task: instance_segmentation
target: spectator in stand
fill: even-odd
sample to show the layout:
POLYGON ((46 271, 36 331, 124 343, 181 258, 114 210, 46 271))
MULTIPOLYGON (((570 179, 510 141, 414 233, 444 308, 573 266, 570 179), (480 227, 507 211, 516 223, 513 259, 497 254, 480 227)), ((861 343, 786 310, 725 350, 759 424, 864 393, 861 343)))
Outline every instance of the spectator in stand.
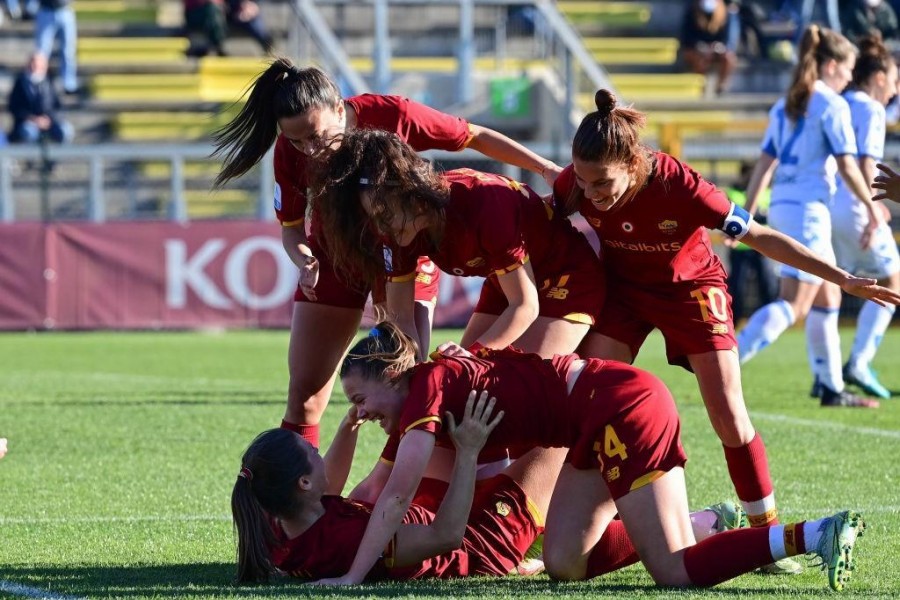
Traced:
POLYGON ((75 134, 71 125, 59 116, 60 102, 47 75, 48 63, 47 56, 37 51, 31 55, 27 67, 17 77, 8 101, 8 107, 14 121, 9 141, 24 143, 37 143, 43 135, 58 143, 69 143, 75 134))
POLYGON ((205 36, 207 44, 201 45, 195 45, 192 40, 191 47, 187 50, 189 56, 205 56, 211 49, 220 56, 227 56, 224 46, 227 30, 225 7, 223 0, 183 0, 185 28, 187 34, 199 33, 205 36))
MULTIPOLYGON (((732 312, 735 321, 747 317, 753 310, 774 300, 777 296, 777 278, 771 260, 742 242, 738 243, 729 249, 729 264, 727 283, 732 299, 732 312), (755 284, 755 295, 758 305, 748 307, 746 303, 747 285, 752 282, 755 284)), ((735 186, 724 190, 729 200, 741 207, 746 203, 746 189, 755 163, 744 162, 741 168, 740 179, 735 186)), ((763 192, 755 220, 759 223, 765 225, 771 194, 768 189, 763 192)))
POLYGON ((848 0, 842 5, 840 16, 844 34, 854 43, 858 43, 860 39, 876 32, 880 33, 882 39, 887 42, 900 40, 900 30, 896 13, 889 3, 879 0, 848 0))
POLYGON ((729 80, 737 63, 736 50, 740 35, 738 7, 726 5, 725 0, 692 0, 685 13, 680 40, 682 57, 689 69, 695 73, 706 74, 715 67, 718 78, 716 84, 715 91, 718 96, 726 91, 729 80))
POLYGON ((273 48, 273 40, 264 23, 258 3, 252 0, 227 0, 227 23, 244 31, 257 42, 265 54, 272 54, 273 48))
POLYGON ((52 55, 55 40, 59 37, 61 49, 61 73, 64 91, 68 94, 78 94, 77 66, 76 57, 77 33, 76 17, 71 5, 71 0, 39 0, 39 7, 36 15, 35 34, 36 50, 49 59, 52 55))

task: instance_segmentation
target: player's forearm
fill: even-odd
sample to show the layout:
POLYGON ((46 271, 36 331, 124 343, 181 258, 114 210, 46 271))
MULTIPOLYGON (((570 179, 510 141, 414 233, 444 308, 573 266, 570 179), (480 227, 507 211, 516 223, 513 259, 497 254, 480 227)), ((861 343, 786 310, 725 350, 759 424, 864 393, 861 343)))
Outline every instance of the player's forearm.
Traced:
POLYGON ((747 198, 746 204, 743 208, 748 211, 751 215, 755 214, 762 192, 769 187, 775 165, 773 157, 763 153, 753 170, 746 192, 747 198))
POLYGON ((539 314, 539 307, 536 301, 528 301, 518 304, 509 304, 490 327, 476 340, 485 347, 498 349, 507 347, 521 337, 537 318, 539 314))
POLYGON ((787 264, 806 272, 841 286, 847 279, 849 274, 833 265, 824 262, 815 254, 804 246, 789 237, 766 226, 753 223, 750 232, 741 241, 762 254, 776 261, 787 264))
POLYGON ((462 544, 474 495, 478 452, 468 450, 462 451, 457 451, 452 474, 447 491, 437 512, 432 525, 434 532, 434 542, 433 555, 441 554, 456 549, 462 544))
POLYGON ((399 528, 412 500, 412 493, 408 494, 392 493, 389 489, 385 489, 374 506, 364 535, 347 576, 355 582, 362 582, 381 556, 388 544, 399 528))
POLYGON ((498 161, 516 166, 534 173, 543 177, 546 168, 558 168, 553 161, 543 158, 517 142, 498 132, 488 128, 472 125, 473 137, 469 144, 469 148, 475 149, 485 155, 498 161))
POLYGON ((308 241, 302 224, 295 226, 282 226, 282 244, 288 256, 297 267, 301 270, 306 264, 307 260, 306 256, 312 255, 307 245, 308 241), (304 250, 299 249, 301 244, 305 246, 304 250))
POLYGON ((870 212, 874 211, 874 204, 871 198, 871 191, 870 184, 872 180, 866 180, 855 158, 849 155, 835 156, 838 169, 845 184, 853 194, 870 212))
POLYGON ((341 493, 345 485, 351 469, 358 437, 358 427, 345 416, 341 422, 329 448, 323 458, 328 482, 326 493, 336 495, 341 493))

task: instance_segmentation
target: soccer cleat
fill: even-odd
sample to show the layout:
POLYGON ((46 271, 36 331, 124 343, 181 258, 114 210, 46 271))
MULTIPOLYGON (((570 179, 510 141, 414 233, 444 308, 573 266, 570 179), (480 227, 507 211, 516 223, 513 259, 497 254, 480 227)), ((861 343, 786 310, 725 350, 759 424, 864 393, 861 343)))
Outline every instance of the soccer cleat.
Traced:
POLYGON ((848 407, 871 408, 879 408, 880 403, 876 400, 860 396, 844 390, 840 392, 836 392, 824 385, 821 385, 822 391, 820 398, 820 403, 822 407, 848 407))
POLYGON ((819 530, 821 537, 817 546, 813 552, 822 559, 821 568, 827 572, 830 587, 836 591, 841 591, 849 581, 854 568, 853 559, 853 549, 857 538, 861 536, 865 529, 865 523, 861 515, 854 511, 844 511, 822 521, 819 530))
POLYGON ((863 367, 853 366, 849 362, 843 366, 843 377, 846 382, 857 386, 865 393, 879 398, 886 399, 891 398, 891 392, 878 381, 877 375, 870 365, 866 365, 863 367))
POLYGON ((725 501, 705 508, 704 510, 713 512, 717 518, 715 527, 716 533, 720 533, 724 531, 748 527, 748 522, 747 515, 737 503, 730 501, 725 501))
POLYGON ((791 558, 784 558, 759 568, 758 572, 762 574, 777 575, 795 575, 801 573, 803 569, 802 565, 797 561, 791 558))
POLYGON ((814 376, 814 380, 809 393, 810 398, 818 399, 822 393, 822 385, 818 377, 819 376, 814 376))
POLYGON ((545 569, 542 553, 544 537, 542 533, 535 538, 531 546, 527 549, 523 558, 516 568, 516 574, 523 576, 530 576, 542 573, 545 569))

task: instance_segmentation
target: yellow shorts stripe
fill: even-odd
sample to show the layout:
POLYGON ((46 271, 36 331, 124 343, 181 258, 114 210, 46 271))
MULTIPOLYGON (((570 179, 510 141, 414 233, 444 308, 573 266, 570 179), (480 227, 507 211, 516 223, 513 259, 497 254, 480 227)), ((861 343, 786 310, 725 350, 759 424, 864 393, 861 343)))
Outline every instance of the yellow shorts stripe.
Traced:
POLYGON ((665 471, 658 470, 654 470, 634 480, 630 488, 630 491, 634 491, 649 484, 665 475, 665 471))
POLYGON ((543 528, 545 525, 545 517, 541 511, 533 501, 530 497, 526 496, 526 508, 528 512, 531 516, 537 526, 543 528))
POLYGON ((575 323, 579 323, 591 325, 595 324, 595 319, 591 315, 584 313, 570 313, 562 317, 564 320, 569 321, 575 323))
POLYGON ((386 281, 392 283, 403 283, 415 280, 416 276, 416 272, 414 271, 410 273, 397 276, 391 276, 386 278, 386 281))

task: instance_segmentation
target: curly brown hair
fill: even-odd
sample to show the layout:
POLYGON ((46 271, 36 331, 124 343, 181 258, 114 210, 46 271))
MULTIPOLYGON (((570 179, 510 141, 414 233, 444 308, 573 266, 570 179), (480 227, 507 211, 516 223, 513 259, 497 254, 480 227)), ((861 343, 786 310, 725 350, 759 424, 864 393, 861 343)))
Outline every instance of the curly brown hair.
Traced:
POLYGON ((429 224, 429 235, 434 245, 439 244, 445 221, 445 207, 449 200, 449 187, 439 173, 394 133, 367 129, 356 129, 342 134, 339 146, 325 152, 312 175, 310 191, 311 205, 322 236, 321 242, 333 263, 336 273, 346 282, 362 279, 370 284, 384 273, 383 251, 379 236, 391 236, 391 222, 398 212, 408 219, 424 216, 429 224), (362 204, 362 191, 370 192, 370 213, 362 204))

